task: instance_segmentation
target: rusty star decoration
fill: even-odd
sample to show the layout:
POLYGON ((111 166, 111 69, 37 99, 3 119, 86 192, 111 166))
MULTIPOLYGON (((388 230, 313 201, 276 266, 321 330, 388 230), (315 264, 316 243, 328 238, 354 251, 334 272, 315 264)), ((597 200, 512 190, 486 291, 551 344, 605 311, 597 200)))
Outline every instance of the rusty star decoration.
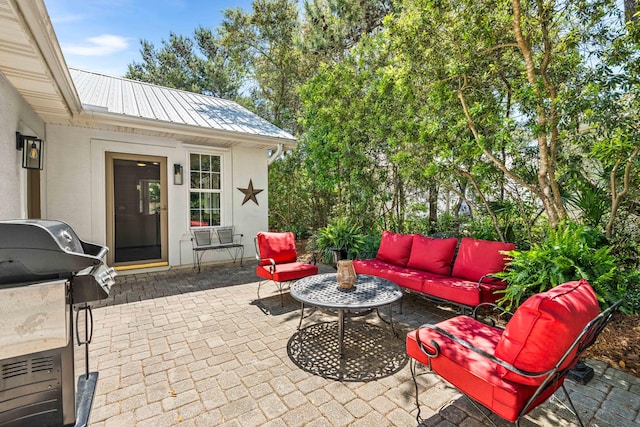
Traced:
POLYGON ((254 190, 252 181, 250 178, 249 183, 247 188, 236 188, 239 190, 244 193, 244 198, 242 204, 243 205, 249 201, 250 200, 252 200, 256 205, 260 205, 259 204, 257 200, 256 195, 263 191, 263 189, 255 189, 254 190))

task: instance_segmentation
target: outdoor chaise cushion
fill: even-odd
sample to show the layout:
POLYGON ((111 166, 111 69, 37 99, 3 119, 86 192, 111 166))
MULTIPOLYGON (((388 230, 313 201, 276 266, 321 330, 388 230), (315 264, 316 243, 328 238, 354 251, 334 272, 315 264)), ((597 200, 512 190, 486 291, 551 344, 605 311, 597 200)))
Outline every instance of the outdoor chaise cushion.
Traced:
POLYGON ((412 234, 400 234, 391 232, 385 230, 382 235, 380 246, 377 254, 376 259, 388 262, 402 267, 406 266, 410 256, 414 235, 412 234))
POLYGON ((272 275, 270 265, 257 266, 256 273, 258 276, 267 280, 272 280, 276 282, 286 282, 296 280, 308 276, 317 274, 318 270, 317 265, 300 262, 290 262, 292 263, 278 264, 275 269, 272 275))
POLYGON ((257 243, 260 253, 260 265, 266 265, 270 264, 269 259, 273 259, 276 264, 281 264, 285 263, 296 262, 297 258, 297 254, 295 246, 295 235, 291 232, 259 232, 257 235, 257 243))
MULTIPOLYGON (((495 241, 480 240, 465 237, 461 241, 453 268, 452 276, 459 278, 477 282, 484 276, 503 271, 508 261, 508 256, 501 252, 515 250, 515 245, 511 243, 506 243, 495 241)), ((482 282, 490 283, 501 282, 496 279, 486 279, 482 282)))
POLYGON ((438 239, 420 235, 414 235, 410 256, 407 265, 407 267, 434 273, 442 275, 449 276, 451 271, 451 266, 457 245, 458 241, 456 238, 438 239))
MULTIPOLYGON (((495 350, 495 356, 520 369, 529 372, 542 372, 552 368, 557 360, 563 355, 575 338, 589 322, 599 314, 599 306, 596 295, 585 279, 569 282, 528 298, 518 309, 507 325, 495 350)), ((523 377, 500 366, 498 370, 501 377, 524 384, 539 385, 543 378, 523 377)))
POLYGON ((497 284, 479 284, 475 281, 466 280, 455 277, 440 277, 438 278, 426 278, 423 284, 422 292, 431 296, 471 307, 474 307, 482 303, 493 303, 503 295, 495 293, 496 290, 504 289, 504 286, 497 284))
POLYGON ((438 277, 432 273, 424 272, 417 270, 399 266, 394 264, 376 259, 370 259, 366 260, 353 260, 354 268, 357 274, 365 274, 380 277, 396 283, 401 283, 403 288, 410 289, 417 292, 423 292, 423 281, 428 278, 438 277))

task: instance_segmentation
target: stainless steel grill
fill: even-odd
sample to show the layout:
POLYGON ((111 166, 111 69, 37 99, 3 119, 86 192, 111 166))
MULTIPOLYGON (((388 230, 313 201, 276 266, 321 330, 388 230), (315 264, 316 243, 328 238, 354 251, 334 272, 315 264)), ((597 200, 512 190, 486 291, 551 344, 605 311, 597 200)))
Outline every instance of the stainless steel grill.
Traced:
POLYGON ((0 222, 0 426, 82 426, 87 424, 98 373, 89 371, 88 345, 91 341, 93 326, 90 302, 106 298, 114 281, 115 271, 103 263, 108 248, 81 241, 71 227, 63 222, 47 220, 13 220, 0 222), (74 337, 79 345, 85 345, 86 374, 78 379, 77 399, 74 381, 74 337), (84 318, 84 337, 80 337, 78 324, 84 318))

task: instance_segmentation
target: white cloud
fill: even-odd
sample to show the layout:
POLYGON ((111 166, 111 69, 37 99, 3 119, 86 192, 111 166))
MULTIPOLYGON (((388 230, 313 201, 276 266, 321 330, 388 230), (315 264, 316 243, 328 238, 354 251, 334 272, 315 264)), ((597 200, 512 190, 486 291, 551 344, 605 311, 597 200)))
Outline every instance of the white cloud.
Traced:
POLYGON ((99 36, 87 38, 84 44, 62 46, 63 51, 65 54, 85 56, 104 56, 126 50, 128 47, 129 43, 127 38, 115 35, 104 34, 99 36))

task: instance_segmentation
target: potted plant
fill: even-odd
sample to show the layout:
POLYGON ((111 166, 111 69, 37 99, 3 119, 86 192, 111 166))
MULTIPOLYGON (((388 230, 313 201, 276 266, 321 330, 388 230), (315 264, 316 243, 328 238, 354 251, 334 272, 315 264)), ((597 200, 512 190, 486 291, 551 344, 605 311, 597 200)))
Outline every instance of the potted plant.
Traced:
POLYGON ((331 264, 337 265, 337 261, 344 259, 352 259, 356 257, 364 243, 364 237, 359 226, 350 222, 345 218, 340 218, 324 227, 318 230, 317 245, 318 249, 323 255, 324 261, 331 264))

